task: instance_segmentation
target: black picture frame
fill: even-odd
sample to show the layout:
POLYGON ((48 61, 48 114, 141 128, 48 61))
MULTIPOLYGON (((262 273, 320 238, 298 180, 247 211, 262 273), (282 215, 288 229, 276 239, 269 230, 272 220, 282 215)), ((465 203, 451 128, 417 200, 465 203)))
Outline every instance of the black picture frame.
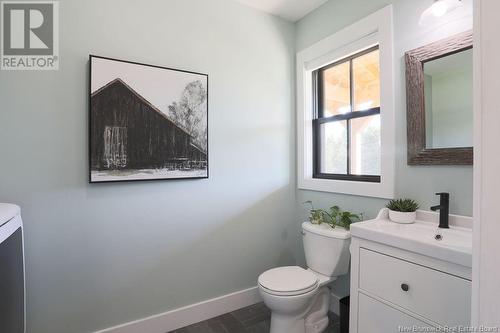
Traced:
MULTIPOLYGON (((88 74, 89 72, 88 91, 88 182, 92 184, 97 183, 106 183, 140 181, 198 179, 209 179, 209 74, 197 72, 89 54, 88 74), (201 91, 198 95, 204 105, 203 115, 204 132, 195 139, 193 134, 182 124, 178 123, 167 114, 167 110, 162 110, 131 86, 130 82, 118 76, 96 89, 95 75, 93 65, 96 60, 141 67, 184 74, 202 79, 199 85, 196 79, 194 86, 204 93, 204 101, 201 91), (130 124, 132 117, 136 121, 141 117, 157 130, 160 137, 156 141, 161 143, 152 145, 151 135, 136 122, 135 126, 130 124), (144 144, 145 134, 150 136, 148 147, 149 153, 144 152, 144 146, 138 147, 133 146, 139 138, 144 144), (105 115, 98 114, 107 110, 113 113, 114 124, 106 125, 105 115), (123 107, 127 108, 126 100, 136 108, 122 111, 123 107), (141 164, 155 166, 151 168, 141 168, 141 164), (164 152, 153 155, 152 150, 164 152), (98 142, 102 134, 103 143, 98 142), (126 115, 127 111, 135 115, 126 115), (150 175, 158 172, 157 176, 150 175)), ((181 101, 169 102, 168 111, 182 109, 181 101)), ((181 97, 185 98, 183 93, 193 91, 186 86, 181 97)))

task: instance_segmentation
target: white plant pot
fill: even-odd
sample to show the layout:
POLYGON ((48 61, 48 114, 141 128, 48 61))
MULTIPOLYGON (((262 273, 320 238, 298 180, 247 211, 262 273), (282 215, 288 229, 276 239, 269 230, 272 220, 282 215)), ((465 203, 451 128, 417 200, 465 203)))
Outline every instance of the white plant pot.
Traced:
POLYGON ((397 211, 389 210, 389 216, 390 220, 397 223, 408 224, 414 223, 416 219, 416 212, 401 212, 397 211))

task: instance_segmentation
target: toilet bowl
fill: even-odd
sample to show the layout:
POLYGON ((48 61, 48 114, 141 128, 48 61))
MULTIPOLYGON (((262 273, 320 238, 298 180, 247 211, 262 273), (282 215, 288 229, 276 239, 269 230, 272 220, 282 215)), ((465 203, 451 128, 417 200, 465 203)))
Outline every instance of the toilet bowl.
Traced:
POLYGON ((328 325, 328 314, 330 303, 330 292, 328 285, 339 276, 347 273, 349 268, 349 249, 350 233, 344 229, 338 228, 333 229, 327 225, 315 225, 305 221, 302 225, 303 242, 308 270, 297 266, 289 266, 274 268, 262 273, 258 279, 258 286, 260 294, 265 304, 271 311, 271 333, 322 333, 328 325))

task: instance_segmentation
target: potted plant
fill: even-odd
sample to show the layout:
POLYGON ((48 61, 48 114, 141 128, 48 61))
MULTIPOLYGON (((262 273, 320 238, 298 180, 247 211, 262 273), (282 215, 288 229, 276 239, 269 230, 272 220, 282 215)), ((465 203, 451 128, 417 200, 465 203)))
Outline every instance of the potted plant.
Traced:
POLYGON ((321 209, 315 209, 311 201, 306 201, 305 204, 309 204, 311 208, 310 210, 309 221, 313 224, 320 224, 324 223, 329 225, 332 228, 339 226, 347 230, 349 230, 352 223, 362 220, 362 214, 355 214, 348 211, 344 211, 337 206, 330 207, 328 211, 321 209))
POLYGON ((401 223, 408 224, 413 223, 416 219, 416 211, 419 207, 418 203, 411 199, 396 199, 390 201, 386 206, 389 210, 389 216, 390 220, 397 223, 401 223))

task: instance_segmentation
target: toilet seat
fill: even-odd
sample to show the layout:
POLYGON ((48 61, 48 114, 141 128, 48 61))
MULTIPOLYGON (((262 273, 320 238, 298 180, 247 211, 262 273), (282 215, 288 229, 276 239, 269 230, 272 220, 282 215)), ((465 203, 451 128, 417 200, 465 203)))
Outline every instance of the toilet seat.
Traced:
POLYGON ((272 295, 279 296, 295 296, 304 294, 314 290, 318 287, 319 280, 317 276, 312 272, 304 269, 298 266, 285 266, 271 269, 261 274, 258 279, 258 282, 264 291, 272 295))

